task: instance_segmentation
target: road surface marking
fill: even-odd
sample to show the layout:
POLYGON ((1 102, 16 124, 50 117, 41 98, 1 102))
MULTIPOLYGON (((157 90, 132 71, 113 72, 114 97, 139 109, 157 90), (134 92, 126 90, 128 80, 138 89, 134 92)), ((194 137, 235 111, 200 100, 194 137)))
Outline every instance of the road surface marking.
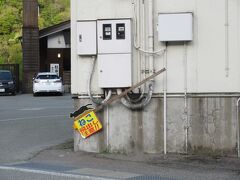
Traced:
MULTIPOLYGON (((52 172, 40 170, 27 169, 23 168, 12 167, 4 166, 0 166, 0 170, 12 171, 16 171, 24 173, 29 173, 45 175, 55 176, 62 177, 74 178, 78 179, 82 178, 88 180, 88 179, 91 180, 95 179, 98 180, 106 180, 106 177, 104 178, 101 177, 97 177, 85 175, 72 174, 56 172, 52 172)), ((109 180, 111 180, 111 178, 107 178, 109 180)))
POLYGON ((0 118, 0 122, 16 121, 20 120, 24 120, 39 119, 44 118, 59 117, 69 117, 69 115, 65 114, 63 115, 56 115, 42 116, 38 116, 26 117, 18 118, 4 119, 1 120, 0 118))
POLYGON ((25 108, 23 109, 19 109, 17 110, 24 111, 34 111, 43 110, 47 108, 25 108))
MULTIPOLYGON (((47 106, 43 107, 39 107, 33 108, 29 107, 18 109, 15 110, 22 111, 38 111, 48 109, 68 109, 72 110, 74 109, 68 106, 54 106, 56 107, 50 106, 47 106)), ((8 110, 10 109, 6 109, 4 110, 8 110)))
POLYGON ((97 169, 91 168, 83 168, 79 169, 76 169, 68 171, 69 172, 75 173, 83 175, 92 175, 97 177, 100 176, 108 178, 121 179, 127 179, 141 176, 140 174, 136 174, 127 172, 123 172, 110 170, 97 169))

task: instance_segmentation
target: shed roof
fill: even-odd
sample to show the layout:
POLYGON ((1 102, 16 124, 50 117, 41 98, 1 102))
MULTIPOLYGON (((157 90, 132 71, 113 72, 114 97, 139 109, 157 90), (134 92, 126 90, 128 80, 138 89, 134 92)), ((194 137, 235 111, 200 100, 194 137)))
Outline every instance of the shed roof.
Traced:
POLYGON ((64 31, 65 30, 70 29, 70 20, 66 21, 65 21, 55 25, 42 29, 39 32, 39 38, 42 38, 58 32, 64 31))

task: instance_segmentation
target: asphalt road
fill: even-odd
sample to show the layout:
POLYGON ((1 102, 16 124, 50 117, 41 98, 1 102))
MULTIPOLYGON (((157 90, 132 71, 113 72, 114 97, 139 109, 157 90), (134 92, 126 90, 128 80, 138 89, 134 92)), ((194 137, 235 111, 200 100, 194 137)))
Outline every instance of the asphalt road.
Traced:
POLYGON ((73 111, 73 102, 70 95, 58 96, 46 96, 34 97, 31 95, 18 95, 16 96, 0 96, 0 180, 71 180, 93 180, 118 179, 141 180, 212 180, 240 180, 240 160, 236 158, 218 158, 178 155, 170 154, 167 156, 159 154, 142 154, 130 155, 104 153, 100 154, 81 152, 73 152, 72 148, 60 148, 63 146, 54 146, 64 142, 64 146, 73 142, 65 143, 68 140, 73 139, 72 125, 72 121, 69 117, 69 113, 73 111))
POLYGON ((34 97, 30 94, 23 94, 25 95, 7 96, 0 96, 0 164, 26 160, 32 157, 40 151, 49 147, 65 142, 73 137, 72 130, 72 121, 69 117, 69 113, 73 110, 73 105, 71 97, 68 93, 63 96, 44 96, 34 97))

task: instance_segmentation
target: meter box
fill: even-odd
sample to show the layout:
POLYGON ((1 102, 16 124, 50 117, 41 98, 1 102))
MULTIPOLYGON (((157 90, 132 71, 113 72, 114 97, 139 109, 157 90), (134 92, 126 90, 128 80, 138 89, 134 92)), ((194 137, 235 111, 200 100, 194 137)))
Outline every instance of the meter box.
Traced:
POLYGON ((77 42, 77 51, 78 55, 96 55, 97 53, 97 42, 96 21, 78 21, 77 24, 77 38, 76 36, 77 42))
POLYGON ((191 13, 166 13, 162 14, 159 14, 158 19, 158 40, 163 42, 174 41, 192 41, 193 39, 193 14, 191 13))
POLYGON ((119 19, 115 20, 98 20, 97 23, 97 30, 98 38, 97 36, 98 42, 98 53, 101 54, 122 53, 130 53, 132 52, 131 47, 131 19, 119 19))
POLYGON ((132 84, 132 78, 131 74, 132 71, 131 54, 100 54, 102 55, 98 55, 98 73, 99 87, 104 88, 121 88, 130 87, 132 84))

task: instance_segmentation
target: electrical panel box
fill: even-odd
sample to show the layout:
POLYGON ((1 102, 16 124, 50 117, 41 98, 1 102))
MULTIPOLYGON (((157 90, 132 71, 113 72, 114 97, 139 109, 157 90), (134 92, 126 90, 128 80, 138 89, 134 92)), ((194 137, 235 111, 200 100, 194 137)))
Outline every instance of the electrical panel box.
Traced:
POLYGON ((121 53, 130 53, 132 52, 131 41, 131 20, 129 19, 119 19, 117 20, 98 20, 97 23, 97 30, 98 38, 97 36, 98 42, 98 54, 102 54, 121 53))
POLYGON ((117 88, 130 87, 132 84, 132 78, 131 74, 132 71, 131 54, 101 54, 103 55, 98 55, 98 69, 99 87, 104 88, 117 88))
POLYGON ((132 49, 131 38, 132 40, 131 33, 131 19, 116 19, 112 20, 97 20, 98 57, 98 71, 99 87, 104 88, 121 88, 130 87, 132 84, 132 49))
POLYGON ((172 41, 192 41, 193 39, 193 14, 191 13, 171 13, 167 14, 159 14, 158 19, 158 40, 163 42, 172 41))
POLYGON ((77 51, 78 55, 96 55, 97 53, 97 40, 96 21, 80 21, 78 22, 77 23, 77 35, 76 40, 77 38, 77 51))

